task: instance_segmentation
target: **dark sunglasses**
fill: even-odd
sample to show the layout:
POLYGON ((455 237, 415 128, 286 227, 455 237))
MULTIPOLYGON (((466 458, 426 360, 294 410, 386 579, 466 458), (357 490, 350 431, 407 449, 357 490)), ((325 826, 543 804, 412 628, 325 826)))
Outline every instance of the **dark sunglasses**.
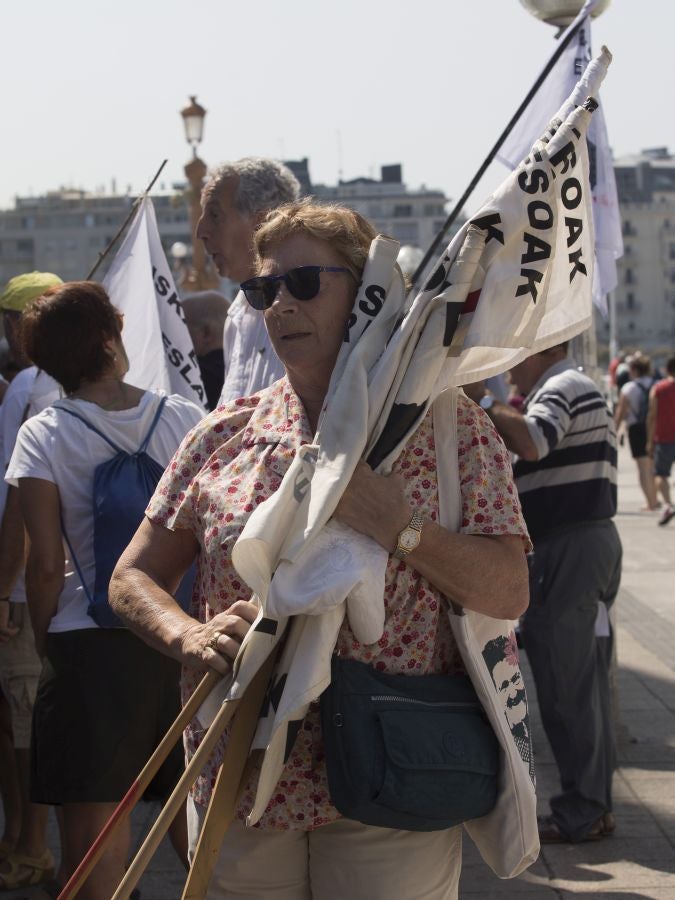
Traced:
POLYGON ((316 297, 320 290, 320 272, 346 272, 354 277, 350 270, 344 267, 318 266, 309 265, 293 268, 284 274, 255 277, 244 282, 240 286, 249 304, 255 309, 261 311, 271 307, 277 295, 282 281, 286 286, 287 290, 295 299, 303 301, 310 300, 316 297))

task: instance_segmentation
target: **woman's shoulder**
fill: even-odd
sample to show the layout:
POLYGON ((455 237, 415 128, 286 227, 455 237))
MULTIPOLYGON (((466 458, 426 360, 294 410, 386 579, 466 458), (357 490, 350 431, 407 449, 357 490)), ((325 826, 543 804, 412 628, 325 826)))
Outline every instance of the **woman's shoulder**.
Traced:
POLYGON ((237 399, 217 408, 211 412, 200 416, 188 434, 190 447, 209 444, 218 445, 229 440, 244 431, 259 404, 260 395, 254 395, 250 397, 237 399))

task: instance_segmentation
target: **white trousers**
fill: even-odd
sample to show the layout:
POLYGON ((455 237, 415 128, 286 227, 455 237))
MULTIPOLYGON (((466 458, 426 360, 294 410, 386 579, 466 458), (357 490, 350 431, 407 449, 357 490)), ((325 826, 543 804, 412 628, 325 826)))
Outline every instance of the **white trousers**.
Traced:
MULTIPOLYGON (((239 900, 245 898, 284 900, 457 900, 461 861, 461 826, 439 832, 413 832, 368 826, 345 819, 340 820, 309 832, 296 830, 283 831, 246 828, 239 822, 233 823, 228 830, 218 858, 206 900, 239 900)), ((188 801, 188 822, 191 859, 194 851, 206 808, 188 801)))

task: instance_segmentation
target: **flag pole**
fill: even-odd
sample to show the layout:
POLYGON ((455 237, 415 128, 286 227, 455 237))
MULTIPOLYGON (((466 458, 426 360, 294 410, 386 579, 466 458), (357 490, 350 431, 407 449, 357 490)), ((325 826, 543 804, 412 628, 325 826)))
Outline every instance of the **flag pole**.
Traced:
POLYGON ((87 281, 91 280, 101 264, 126 228, 134 216, 140 203, 151 190, 168 161, 168 159, 164 159, 161 165, 143 193, 135 200, 127 217, 120 228, 108 244, 104 251, 100 252, 97 261, 86 277, 87 281))
POLYGON ((452 209, 412 276, 411 292, 413 290, 429 262, 436 252, 443 238, 454 222, 471 194, 529 104, 532 100, 556 63, 585 21, 585 16, 574 26, 569 28, 560 40, 559 44, 535 82, 481 165, 463 194, 452 209))
POLYGON ((110 843, 112 836, 127 818, 175 745, 182 737, 183 731, 197 712, 202 704, 222 677, 216 670, 210 670, 203 677, 197 687, 160 743, 103 828, 58 896, 57 900, 73 900, 110 843))

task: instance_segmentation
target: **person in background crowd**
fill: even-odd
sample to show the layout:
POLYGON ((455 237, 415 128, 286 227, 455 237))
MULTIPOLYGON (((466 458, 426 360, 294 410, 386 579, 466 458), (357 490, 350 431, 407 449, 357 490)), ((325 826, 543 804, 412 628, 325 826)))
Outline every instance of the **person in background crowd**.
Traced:
POLYGON ((551 814, 540 818, 540 840, 544 843, 598 840, 615 829, 612 811, 612 777, 615 764, 614 732, 611 716, 609 674, 613 638, 608 612, 618 592, 621 572, 622 547, 613 520, 617 503, 616 437, 611 415, 598 387, 567 358, 567 343, 532 355, 511 370, 511 382, 525 398, 523 413, 494 399, 481 384, 466 387, 467 392, 487 411, 509 450, 517 454, 514 475, 526 523, 535 548, 530 559, 530 605, 522 621, 523 641, 534 675, 542 719, 560 774, 561 793, 551 798, 551 814))
POLYGON ((623 421, 626 421, 631 454, 636 463, 640 485, 646 500, 646 511, 652 511, 658 508, 657 496, 651 460, 647 453, 647 417, 649 402, 649 393, 653 383, 651 375, 651 364, 649 358, 641 355, 630 357, 629 364, 630 380, 621 388, 618 403, 614 413, 614 419, 617 431, 623 421))
MULTIPOLYGON (((168 396, 162 409, 160 392, 144 391, 123 381, 129 367, 121 336, 122 319, 101 286, 92 282, 75 282, 51 288, 31 304, 23 316, 23 341, 29 357, 63 386, 74 415, 54 404, 22 424, 7 472, 7 480, 18 489, 21 510, 30 541, 26 570, 26 590, 37 650, 43 661, 34 709, 30 782, 32 801, 62 806, 64 823, 64 877, 70 876, 174 719, 179 709, 178 668, 123 628, 100 628, 89 613, 88 597, 93 594, 96 565, 94 554, 93 486, 95 468, 117 454, 102 434, 131 455, 137 451, 159 413, 146 453, 165 467, 186 432, 202 418, 203 410, 178 395, 168 396), (64 553, 64 533, 73 549, 64 553), (84 422, 94 425, 100 433, 93 432, 84 422)), ((129 826, 120 830, 79 894, 86 900, 109 900, 112 886, 122 878, 129 851, 129 826)), ((182 750, 176 747, 152 787, 160 798, 170 791, 183 768, 182 750)), ((178 817, 171 832, 175 845, 186 862, 185 823, 178 817)))
POLYGON ((613 382, 618 393, 630 380, 630 358, 634 354, 627 352, 621 354, 614 372, 613 382))
POLYGON ((205 291, 192 294, 183 298, 181 302, 186 322, 196 354, 206 394, 209 412, 217 406, 224 380, 223 332, 229 304, 223 295, 215 291, 205 291))
MULTIPOLYGON (((241 283, 254 273, 253 234, 269 210, 296 199, 300 193, 299 182, 288 168, 273 159, 249 157, 220 165, 203 189, 201 202, 202 212, 196 231, 221 276, 241 283)), ((229 309, 223 332, 223 344, 225 375, 219 405, 240 397, 250 396, 282 377, 284 369, 269 340, 262 314, 248 305, 240 291, 229 309)))
MULTIPOLYGON (((21 799, 20 830, 15 845, 0 864, 0 888, 7 889, 48 882, 54 874, 54 859, 46 843, 48 807, 31 803, 29 799, 29 754, 32 714, 41 664, 35 649, 33 631, 27 610, 23 572, 24 550, 24 530, 17 489, 8 487, 0 529, 0 683, 11 708, 12 725, 19 793, 21 799)), ((0 297, 4 328, 14 363, 19 370, 7 389, 2 406, 2 467, 3 477, 12 454, 19 429, 27 413, 38 369, 31 365, 22 348, 22 312, 49 287, 61 284, 61 279, 52 273, 32 272, 11 279, 0 297)))
POLYGON ((649 408, 647 422, 647 453, 653 459, 656 488, 663 498, 664 508, 658 523, 661 526, 666 525, 675 515, 675 509, 672 504, 669 481, 672 465, 675 460, 675 356, 668 358, 666 365, 666 377, 651 388, 649 400, 649 408))

